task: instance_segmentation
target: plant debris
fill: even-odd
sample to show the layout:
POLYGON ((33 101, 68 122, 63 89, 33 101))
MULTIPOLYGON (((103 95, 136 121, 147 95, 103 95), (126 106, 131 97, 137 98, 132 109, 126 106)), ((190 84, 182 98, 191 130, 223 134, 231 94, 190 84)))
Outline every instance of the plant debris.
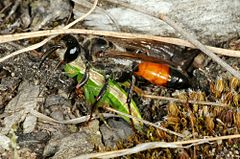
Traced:
MULTIPOLYGON (((153 85, 141 79, 137 80, 133 99, 138 105, 142 118, 164 129, 160 129, 145 124, 141 131, 134 132, 129 124, 120 118, 115 116, 108 119, 95 119, 89 123, 75 122, 64 122, 83 117, 90 114, 91 108, 85 100, 82 89, 75 92, 76 81, 68 77, 63 71, 63 65, 56 69, 60 59, 56 53, 45 59, 40 69, 41 57, 45 51, 53 46, 60 44, 60 36, 51 39, 47 44, 26 54, 15 56, 0 63, 0 158, 74 158, 80 158, 98 152, 126 152, 124 158, 196 158, 200 157, 215 158, 240 158, 240 138, 233 135, 239 135, 240 125, 240 81, 199 51, 182 46, 160 43, 155 40, 144 40, 110 37, 103 37, 112 44, 126 51, 149 54, 155 58, 162 57, 164 53, 175 53, 179 56, 169 56, 167 60, 172 60, 182 66, 189 65, 187 72, 194 86, 190 89, 177 90, 153 85), (136 150, 148 145, 155 147, 140 152, 136 150), (167 97, 162 99, 150 98, 150 95, 157 97, 167 97), (199 54, 190 57, 187 52, 199 54), (190 63, 183 60, 187 58, 192 58, 190 63), (39 114, 49 119, 39 118, 39 114), (160 142, 162 146, 157 146, 156 142, 160 142), (58 122, 52 122, 51 118, 58 122)), ((90 2, 82 0, 68 1, 70 0, 56 1, 52 0, 42 1, 5 0, 0 2, 0 34, 6 34, 53 29, 65 26, 90 10, 92 6, 90 2)), ((74 28, 99 28, 109 30, 126 31, 130 33, 152 33, 168 35, 177 37, 174 30, 162 23, 155 23, 157 19, 138 12, 130 10, 108 1, 109 2, 99 2, 95 12, 89 12, 90 16, 74 26, 74 28), (129 22, 134 24, 135 20, 142 21, 135 25, 129 24, 129 22), (149 24, 142 20, 143 16, 148 19, 149 24), (124 20, 125 17, 134 19, 128 21, 124 20), (150 22, 154 22, 154 27, 150 27, 150 22), (158 27, 164 27, 160 31, 158 27)), ((199 25, 195 26, 191 20, 194 15, 186 16, 185 12, 181 12, 176 18, 191 30, 196 32, 198 38, 202 39, 207 44, 234 50, 240 50, 240 38, 235 34, 238 28, 232 29, 239 22, 236 18, 238 13, 234 8, 229 11, 234 14, 223 13, 220 7, 227 8, 226 2, 218 1, 216 11, 209 9, 223 19, 217 23, 212 23, 208 25, 209 21, 202 18, 199 25), (209 32, 205 32, 206 28, 212 28, 209 32), (229 19, 224 14, 231 15, 229 19), (219 25, 219 27, 212 27, 212 25, 219 25), (185 22, 191 22, 188 26, 185 22), (230 25, 224 25, 226 21, 230 25), (221 32, 222 28, 227 29, 221 32)), ((95 59, 91 65, 97 68, 101 74, 112 72, 114 80, 121 76, 123 72, 131 69, 130 62, 126 62, 126 59, 117 59, 104 57, 95 59)), ((0 56, 4 57, 17 50, 24 48, 43 39, 41 38, 31 38, 0 44, 0 56)), ((170 18, 176 14, 178 8, 192 10, 186 6, 192 5, 193 1, 178 6, 176 1, 167 3, 153 2, 167 7, 167 13, 172 6, 177 6, 171 13, 170 18)), ((232 57, 220 56, 219 57, 238 71, 240 60, 232 57)), ((99 36, 83 35, 76 35, 81 45, 87 39, 93 39, 99 36)), ((136 3, 130 0, 128 5, 146 3, 146 8, 151 8, 153 1, 143 1, 136 3)), ((128 92, 129 86, 128 80, 122 87, 128 92)), ((200 9, 212 7, 201 2, 200 9)), ((111 109, 98 108, 99 114, 111 109)), ((62 53, 66 50, 61 48, 57 52, 62 53)), ((211 14, 204 11, 197 14, 211 14)))

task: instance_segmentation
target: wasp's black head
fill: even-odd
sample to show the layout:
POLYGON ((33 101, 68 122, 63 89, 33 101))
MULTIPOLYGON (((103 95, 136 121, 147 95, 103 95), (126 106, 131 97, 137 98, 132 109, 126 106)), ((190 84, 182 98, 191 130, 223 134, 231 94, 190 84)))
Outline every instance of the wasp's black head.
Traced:
POLYGON ((77 40, 74 36, 70 35, 65 35, 62 39, 67 47, 67 49, 64 55, 64 59, 62 60, 66 63, 69 63, 75 60, 79 55, 81 51, 81 47, 77 40))
POLYGON ((89 51, 90 55, 95 56, 97 55, 95 54, 98 54, 104 51, 109 48, 112 48, 113 46, 113 44, 105 39, 101 37, 99 37, 97 38, 91 39, 91 44, 89 46, 89 51))

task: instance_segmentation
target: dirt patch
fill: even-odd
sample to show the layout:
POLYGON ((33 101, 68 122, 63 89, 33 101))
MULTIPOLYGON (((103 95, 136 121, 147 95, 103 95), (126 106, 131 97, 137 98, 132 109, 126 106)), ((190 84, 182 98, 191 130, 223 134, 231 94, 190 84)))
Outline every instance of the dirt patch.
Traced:
MULTIPOLYGON (((159 141, 172 142, 184 139, 149 126, 144 126, 141 133, 137 134, 133 132, 130 124, 119 118, 111 118, 104 120, 96 119, 89 123, 71 124, 61 124, 43 120, 32 113, 36 111, 59 121, 78 118, 90 114, 91 109, 81 89, 82 95, 75 95, 76 80, 67 76, 63 69, 63 64, 55 70, 60 60, 57 54, 52 55, 44 61, 39 69, 42 54, 53 45, 62 43, 59 36, 44 46, 36 50, 13 57, 0 64, 0 138, 7 144, 0 149, 0 157, 5 158, 16 155, 25 158, 69 158, 87 153, 133 147, 138 144, 153 141, 159 141)), ((218 136, 239 134, 240 123, 239 102, 239 94, 240 82, 207 57, 202 55, 202 61, 195 68, 196 61, 189 63, 188 75, 193 87, 186 89, 177 90, 173 88, 159 87, 139 78, 135 85, 147 94, 159 96, 172 97, 188 101, 192 100, 199 101, 209 101, 219 103, 228 104, 228 107, 213 106, 209 104, 200 104, 184 102, 171 102, 164 100, 144 98, 134 93, 133 99, 136 103, 142 117, 146 120, 159 123, 163 127, 184 135, 188 139, 204 138, 204 136, 218 136)), ((69 21, 75 20, 72 14, 74 7, 73 3, 66 0, 62 1, 22 1, 8 1, 0 2, 1 20, 2 24, 0 26, 2 34, 47 29, 51 29, 56 26, 64 25, 69 21)), ((163 148, 146 151, 127 157, 144 158, 154 157, 159 159, 159 156, 167 158, 184 157, 192 158, 197 156, 208 157, 239 157, 239 139, 229 140, 210 144, 206 143, 183 149, 173 149, 163 148)), ((131 64, 123 65, 121 60, 113 58, 98 58, 91 64, 103 75, 111 72, 111 79, 122 82, 119 78, 131 69, 131 64)), ((183 53, 197 50, 193 50, 173 45, 164 45, 158 46, 154 43, 155 47, 150 51, 151 55, 157 58, 168 51, 179 55, 174 57, 174 62, 180 63, 189 57, 183 53)), ((42 39, 27 39, 15 42, 0 44, 0 51, 1 57, 41 40, 42 39)), ((147 48, 136 44, 124 43, 118 39, 108 39, 109 41, 122 47, 129 51, 137 51, 144 54, 147 48)), ((217 45, 226 48, 239 49, 239 41, 237 38, 217 45)), ((236 58, 221 57, 234 68, 239 69, 240 60, 236 58)), ((76 36, 81 44, 87 37, 76 36)), ((98 112, 106 112, 106 110, 99 108, 98 112)), ((129 87, 123 87, 124 91, 128 91, 129 87)), ((64 48, 57 51, 64 53, 64 48)))

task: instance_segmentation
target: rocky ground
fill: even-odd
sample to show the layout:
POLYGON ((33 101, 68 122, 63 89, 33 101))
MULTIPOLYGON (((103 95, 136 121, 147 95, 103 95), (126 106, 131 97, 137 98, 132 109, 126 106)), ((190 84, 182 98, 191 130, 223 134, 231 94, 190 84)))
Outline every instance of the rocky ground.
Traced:
MULTIPOLYGON (((65 74, 62 66, 54 71, 60 59, 55 55, 50 56, 39 69, 42 53, 52 45, 60 43, 59 38, 55 38, 46 45, 34 51, 19 55, 0 63, 0 123, 1 141, 10 142, 11 146, 6 149, 0 147, 0 158, 11 158, 15 157, 28 158, 71 158, 83 154, 131 147, 140 143, 155 141, 162 141, 169 142, 186 140, 148 126, 145 126, 143 132, 136 134, 128 123, 120 118, 106 118, 107 125, 100 119, 93 120, 89 123, 73 124, 59 124, 41 119, 31 112, 35 110, 56 120, 68 120, 88 115, 91 109, 83 97, 70 92, 75 88, 76 82, 65 74)), ((239 134, 240 124, 240 114, 238 109, 240 98, 239 94, 240 82, 206 56, 201 55, 202 63, 191 70, 190 77, 194 84, 194 88, 182 90, 169 89, 148 84, 138 81, 136 85, 148 94, 175 97, 183 99, 208 101, 225 103, 231 106, 226 108, 204 105, 180 103, 173 103, 161 100, 146 98, 142 98, 135 94, 133 98, 136 102, 142 116, 146 120, 160 123, 164 127, 182 134, 186 134, 192 138, 203 138, 207 136, 218 136, 239 134)), ((21 32, 51 29, 56 26, 65 25, 74 19, 72 13, 74 5, 68 1, 13 1, 7 0, 0 3, 0 34, 10 34, 21 32)), ((184 149, 156 149, 143 152, 127 157, 131 158, 147 158, 151 157, 174 158, 239 158, 239 139, 229 140, 203 144, 184 149)), ((30 45, 43 39, 36 38, 0 44, 0 56, 4 57, 12 52, 30 45)), ((96 67, 114 72, 120 72, 124 70, 124 66, 115 65, 112 59, 95 61, 96 67)), ((239 50, 239 40, 236 35, 236 38, 216 44, 216 46, 239 50)), ((221 57, 234 68, 239 69, 239 59, 235 58, 221 57)), ((77 27, 83 27, 79 23, 77 27)), ((102 110, 98 111, 107 112, 102 110)))

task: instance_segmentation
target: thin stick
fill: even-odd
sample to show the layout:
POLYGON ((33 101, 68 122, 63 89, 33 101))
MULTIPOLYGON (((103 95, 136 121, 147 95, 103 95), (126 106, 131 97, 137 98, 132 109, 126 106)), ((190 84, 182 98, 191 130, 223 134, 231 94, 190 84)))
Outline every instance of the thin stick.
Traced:
MULTIPOLYGON (((48 42, 50 40, 55 37, 56 37, 57 34, 51 34, 54 36, 51 36, 38 43, 35 44, 20 50, 18 50, 0 59, 0 62, 4 62, 3 61, 12 57, 18 55, 22 53, 36 49, 42 46, 48 42)), ((97 5, 98 1, 99 0, 95 0, 93 5, 89 11, 85 14, 74 21, 73 22, 69 24, 64 27, 63 28, 63 29, 67 29, 71 27, 77 23, 85 18, 93 12, 97 5)), ((4 37, 3 35, 3 38, 0 38, 0 43, 4 42, 8 42, 3 40, 4 37)), ((31 37, 32 36, 28 37, 31 38, 31 37)))
POLYGON ((215 137, 211 137, 207 138, 190 140, 185 141, 169 142, 153 142, 143 143, 139 144, 134 147, 131 148, 114 151, 105 152, 97 153, 93 153, 81 155, 74 158, 75 159, 79 159, 98 158, 113 158, 121 156, 129 155, 134 154, 139 152, 148 150, 152 149, 161 148, 188 148, 192 146, 197 145, 209 143, 214 141, 225 140, 240 138, 240 134, 236 134, 238 135, 231 135, 215 137), (182 145, 187 145, 185 144, 189 144, 188 146, 184 146, 182 145))
MULTIPOLYGON (((43 120, 44 121, 56 123, 61 124, 78 124, 83 123, 88 121, 90 117, 90 115, 84 116, 77 118, 68 120, 64 120, 62 121, 56 120, 39 112, 35 110, 31 110, 30 113, 39 119, 43 120)), ((107 118, 114 117, 119 117, 115 115, 114 114, 106 113, 100 113, 104 116, 103 117, 107 118)), ((100 117, 94 114, 92 118, 92 119, 96 119, 100 117)))
MULTIPOLYGON (((123 38, 128 39, 153 40, 157 41, 162 42, 178 45, 194 48, 197 48, 190 43, 188 41, 177 38, 162 37, 158 36, 139 34, 126 33, 120 32, 102 31, 96 30, 76 29, 56 29, 54 30, 50 30, 40 31, 25 33, 21 33, 10 35, 4 35, 0 36, 0 43, 8 42, 18 40, 29 38, 33 38, 37 37, 55 35, 55 36, 59 34, 80 34, 97 35, 110 37, 123 38)), ((12 57, 25 52, 33 50, 42 46, 50 40, 50 38, 54 38, 52 36, 40 42, 23 49, 14 52, 4 57, 0 58, 0 62, 2 62, 12 57)), ((225 49, 208 46, 206 46, 206 47, 214 52, 222 55, 236 57, 240 57, 240 51, 225 49)))
MULTIPOLYGON (((63 34, 82 34, 95 35, 111 37, 120 38, 130 39, 151 40, 172 44, 184 46, 192 48, 197 48, 190 43, 188 41, 177 38, 165 37, 150 35, 142 34, 126 33, 122 32, 102 31, 97 30, 77 29, 54 29, 52 30, 48 30, 31 32, 23 33, 19 33, 7 35, 1 35, 0 38, 0 43, 2 43, 30 38, 34 38, 38 37, 54 35, 63 34)), ((226 49, 208 46, 207 47, 207 48, 218 54, 223 55, 235 57, 240 57, 240 51, 226 49)))
POLYGON ((221 103, 211 102, 202 101, 188 100, 184 100, 176 98, 162 96, 158 96, 146 94, 142 94, 144 95, 141 95, 141 97, 155 99, 166 100, 174 102, 179 102, 184 103, 188 102, 189 103, 203 105, 208 105, 221 107, 228 108, 233 108, 229 106, 229 105, 221 103))
POLYGON ((182 138, 184 138, 184 135, 181 134, 170 130, 162 127, 160 126, 145 120, 137 118, 133 116, 119 111, 111 108, 109 107, 104 107, 104 109, 105 109, 112 112, 116 113, 120 115, 125 116, 132 119, 136 120, 143 123, 147 125, 149 125, 161 130, 174 135, 178 136, 182 138))

